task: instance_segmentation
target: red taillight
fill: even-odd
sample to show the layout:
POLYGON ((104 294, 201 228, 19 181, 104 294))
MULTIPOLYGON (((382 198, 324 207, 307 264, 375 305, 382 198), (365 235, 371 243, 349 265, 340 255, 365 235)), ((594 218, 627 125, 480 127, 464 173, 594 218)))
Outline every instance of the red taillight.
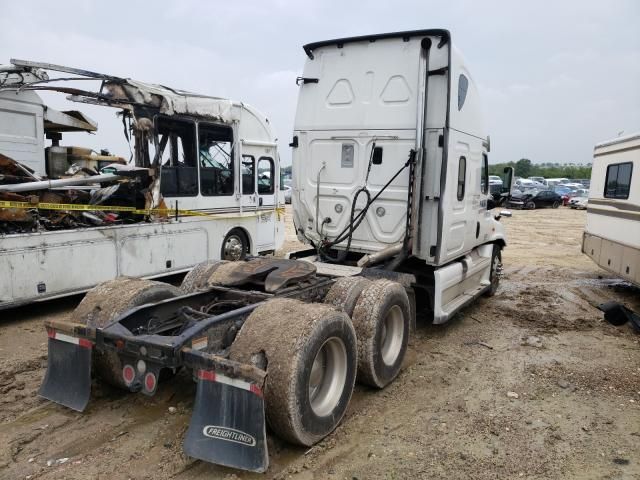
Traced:
POLYGON ((135 372, 134 368, 130 365, 125 365, 122 372, 124 381, 125 381, 126 385, 129 385, 134 381, 135 377, 135 372))
POLYGON ((153 393, 156 389, 157 381, 156 376, 152 373, 150 372, 145 375, 144 381, 144 385, 147 392, 153 393))

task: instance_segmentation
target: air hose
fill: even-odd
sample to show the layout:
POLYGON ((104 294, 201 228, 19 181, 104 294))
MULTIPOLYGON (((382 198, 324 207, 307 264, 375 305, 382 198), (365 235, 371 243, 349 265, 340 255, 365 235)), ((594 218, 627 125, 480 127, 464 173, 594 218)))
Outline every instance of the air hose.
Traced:
POLYGON ((411 165, 415 160, 415 150, 410 150, 409 157, 405 163, 381 189, 373 198, 367 186, 369 176, 371 169, 375 143, 373 143, 372 147, 364 186, 357 190, 354 196, 351 207, 350 216, 350 221, 344 229, 331 241, 323 241, 317 248, 318 253, 323 261, 338 263, 343 261, 347 258, 350 248, 354 231, 356 230, 365 218, 368 210, 371 205, 402 172, 404 169, 411 165), (343 242, 344 240, 348 241, 345 249, 338 252, 337 256, 333 256, 328 252, 332 247, 343 242), (361 194, 365 194, 367 198, 367 202, 357 216, 355 211, 358 199, 361 194))

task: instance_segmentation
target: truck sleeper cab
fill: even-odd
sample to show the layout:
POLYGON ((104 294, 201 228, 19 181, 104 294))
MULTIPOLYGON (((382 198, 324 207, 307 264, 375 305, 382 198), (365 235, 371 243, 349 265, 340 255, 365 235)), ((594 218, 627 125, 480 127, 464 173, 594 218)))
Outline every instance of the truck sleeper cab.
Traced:
MULTIPOLYGON (((506 244, 504 229, 488 208, 493 206, 489 189, 488 168, 489 141, 484 127, 478 90, 462 56, 452 44, 447 30, 422 30, 324 41, 306 45, 307 60, 301 79, 293 142, 293 204, 295 228, 299 239, 319 250, 319 260, 333 257, 356 262, 366 255, 402 254, 405 262, 395 262, 394 268, 424 278, 434 321, 440 324, 490 285, 493 259, 506 244), (367 204, 366 200, 377 196, 350 235, 343 233, 367 204), (412 154, 415 158, 415 168, 401 168, 412 154), (368 194, 354 198, 364 187, 368 194)), ((502 192, 510 191, 512 175, 509 171, 510 177, 503 182, 502 192)))

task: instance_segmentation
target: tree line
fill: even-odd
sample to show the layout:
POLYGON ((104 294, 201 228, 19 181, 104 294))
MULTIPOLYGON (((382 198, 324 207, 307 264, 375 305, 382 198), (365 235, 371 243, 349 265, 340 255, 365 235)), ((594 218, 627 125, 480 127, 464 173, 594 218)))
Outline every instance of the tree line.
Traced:
POLYGON ((515 162, 511 162, 494 164, 489 164, 489 174, 501 176, 505 167, 513 167, 515 176, 527 178, 533 176, 539 176, 549 178, 589 179, 591 176, 591 165, 578 165, 550 163, 534 164, 528 159, 524 158, 515 162))
MULTIPOLYGON (((513 167, 515 171, 515 176, 526 178, 532 176, 540 176, 548 178, 590 179, 591 175, 591 164, 583 165, 572 165, 553 163, 548 163, 534 164, 528 159, 523 158, 515 162, 489 164, 489 175, 495 175, 502 176, 505 167, 513 167)), ((281 174, 286 177, 291 177, 291 166, 281 166, 281 174)))

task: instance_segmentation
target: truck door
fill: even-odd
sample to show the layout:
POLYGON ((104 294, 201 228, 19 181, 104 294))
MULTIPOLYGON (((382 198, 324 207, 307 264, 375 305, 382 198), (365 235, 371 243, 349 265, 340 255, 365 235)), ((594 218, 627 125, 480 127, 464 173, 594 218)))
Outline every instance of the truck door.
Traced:
POLYGON ((277 171, 275 162, 273 158, 269 156, 261 156, 257 163, 257 183, 258 209, 261 213, 258 221, 257 242, 259 248, 264 248, 273 244, 276 224, 275 212, 276 204, 276 179, 277 171))

